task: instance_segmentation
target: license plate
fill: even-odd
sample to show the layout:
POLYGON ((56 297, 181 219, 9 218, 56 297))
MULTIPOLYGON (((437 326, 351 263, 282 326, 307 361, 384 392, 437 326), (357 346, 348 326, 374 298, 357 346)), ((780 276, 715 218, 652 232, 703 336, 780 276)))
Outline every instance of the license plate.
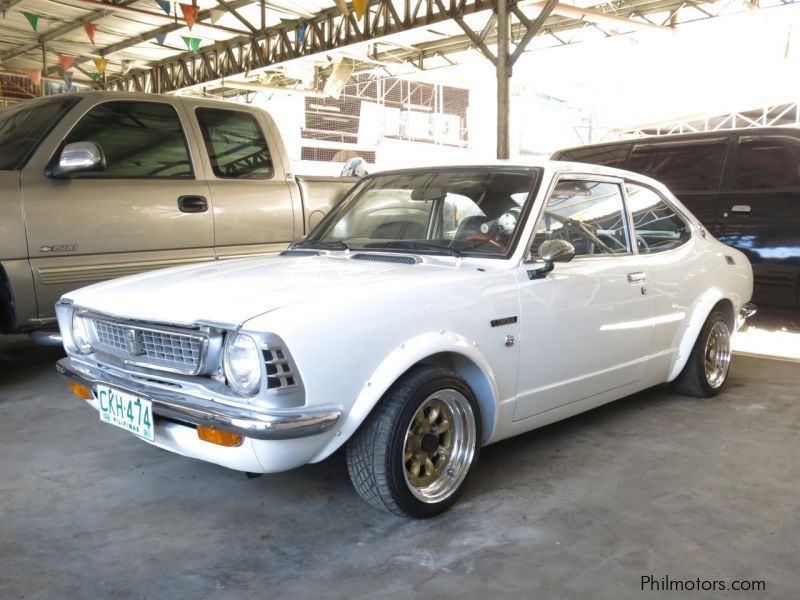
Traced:
POLYGON ((97 394, 101 420, 131 432, 148 441, 154 442, 154 436, 152 402, 147 399, 103 385, 97 385, 97 394))

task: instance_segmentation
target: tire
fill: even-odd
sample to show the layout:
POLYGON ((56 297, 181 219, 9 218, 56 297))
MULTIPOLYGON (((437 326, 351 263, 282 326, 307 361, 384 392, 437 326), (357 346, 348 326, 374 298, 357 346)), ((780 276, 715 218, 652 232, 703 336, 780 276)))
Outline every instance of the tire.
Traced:
POLYGON ((728 377, 731 359, 730 343, 731 327, 723 313, 718 311, 713 311, 707 319, 697 339, 686 364, 681 372, 671 385, 674 391, 687 396, 706 398, 717 395, 723 387, 728 377))
POLYGON ((474 470, 479 454, 481 435, 480 413, 474 394, 462 378, 448 369, 431 367, 417 367, 408 372, 390 388, 347 445, 347 466, 353 485, 363 500, 374 507, 401 516, 425 518, 440 514, 452 506, 463 492, 474 470))

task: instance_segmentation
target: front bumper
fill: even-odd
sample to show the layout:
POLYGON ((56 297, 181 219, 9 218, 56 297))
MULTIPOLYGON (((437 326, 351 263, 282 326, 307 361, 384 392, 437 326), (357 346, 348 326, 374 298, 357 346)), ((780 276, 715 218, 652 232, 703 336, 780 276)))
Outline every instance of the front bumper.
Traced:
POLYGON ((193 426, 205 426, 235 433, 254 440, 282 440, 306 437, 327 432, 337 424, 341 417, 341 411, 328 409, 315 410, 305 409, 278 410, 265 412, 217 403, 211 400, 186 395, 179 392, 169 392, 160 389, 156 390, 138 382, 116 376, 97 367, 64 357, 57 364, 57 370, 61 375, 90 389, 96 396, 96 384, 105 384, 120 390, 149 399, 152 403, 154 416, 193 426))

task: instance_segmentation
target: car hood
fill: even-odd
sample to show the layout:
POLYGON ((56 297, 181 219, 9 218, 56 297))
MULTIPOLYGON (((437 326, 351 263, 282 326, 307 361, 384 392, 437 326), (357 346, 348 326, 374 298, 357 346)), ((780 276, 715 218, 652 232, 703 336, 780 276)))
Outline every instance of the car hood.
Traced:
POLYGON ((338 295, 349 295, 356 288, 378 284, 402 272, 414 271, 414 275, 422 275, 421 271, 451 271, 453 264, 399 264, 354 260, 343 255, 331 256, 285 256, 217 261, 144 273, 97 284, 66 294, 64 298, 77 306, 101 313, 131 319, 187 325, 200 322, 237 325, 257 316, 290 304, 324 296, 334 301, 338 295))

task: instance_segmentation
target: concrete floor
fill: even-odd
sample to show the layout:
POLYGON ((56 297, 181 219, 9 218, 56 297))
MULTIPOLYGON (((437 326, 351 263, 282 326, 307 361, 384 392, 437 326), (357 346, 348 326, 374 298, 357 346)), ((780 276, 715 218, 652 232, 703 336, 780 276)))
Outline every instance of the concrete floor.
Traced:
POLYGON ((232 598, 540 598, 614 600, 665 596, 679 598, 799 598, 800 586, 800 363, 737 356, 727 391, 716 400, 702 401, 673 395, 666 389, 650 390, 570 420, 484 449, 474 482, 459 504, 444 516, 425 522, 408 521, 367 508, 351 489, 342 455, 292 472, 250 480, 237 473, 155 449, 100 421, 87 405, 70 394, 53 368, 61 350, 35 346, 24 337, 0 337, 0 599, 232 598), (765 580, 766 593, 641 591, 642 575, 675 579, 765 580))

